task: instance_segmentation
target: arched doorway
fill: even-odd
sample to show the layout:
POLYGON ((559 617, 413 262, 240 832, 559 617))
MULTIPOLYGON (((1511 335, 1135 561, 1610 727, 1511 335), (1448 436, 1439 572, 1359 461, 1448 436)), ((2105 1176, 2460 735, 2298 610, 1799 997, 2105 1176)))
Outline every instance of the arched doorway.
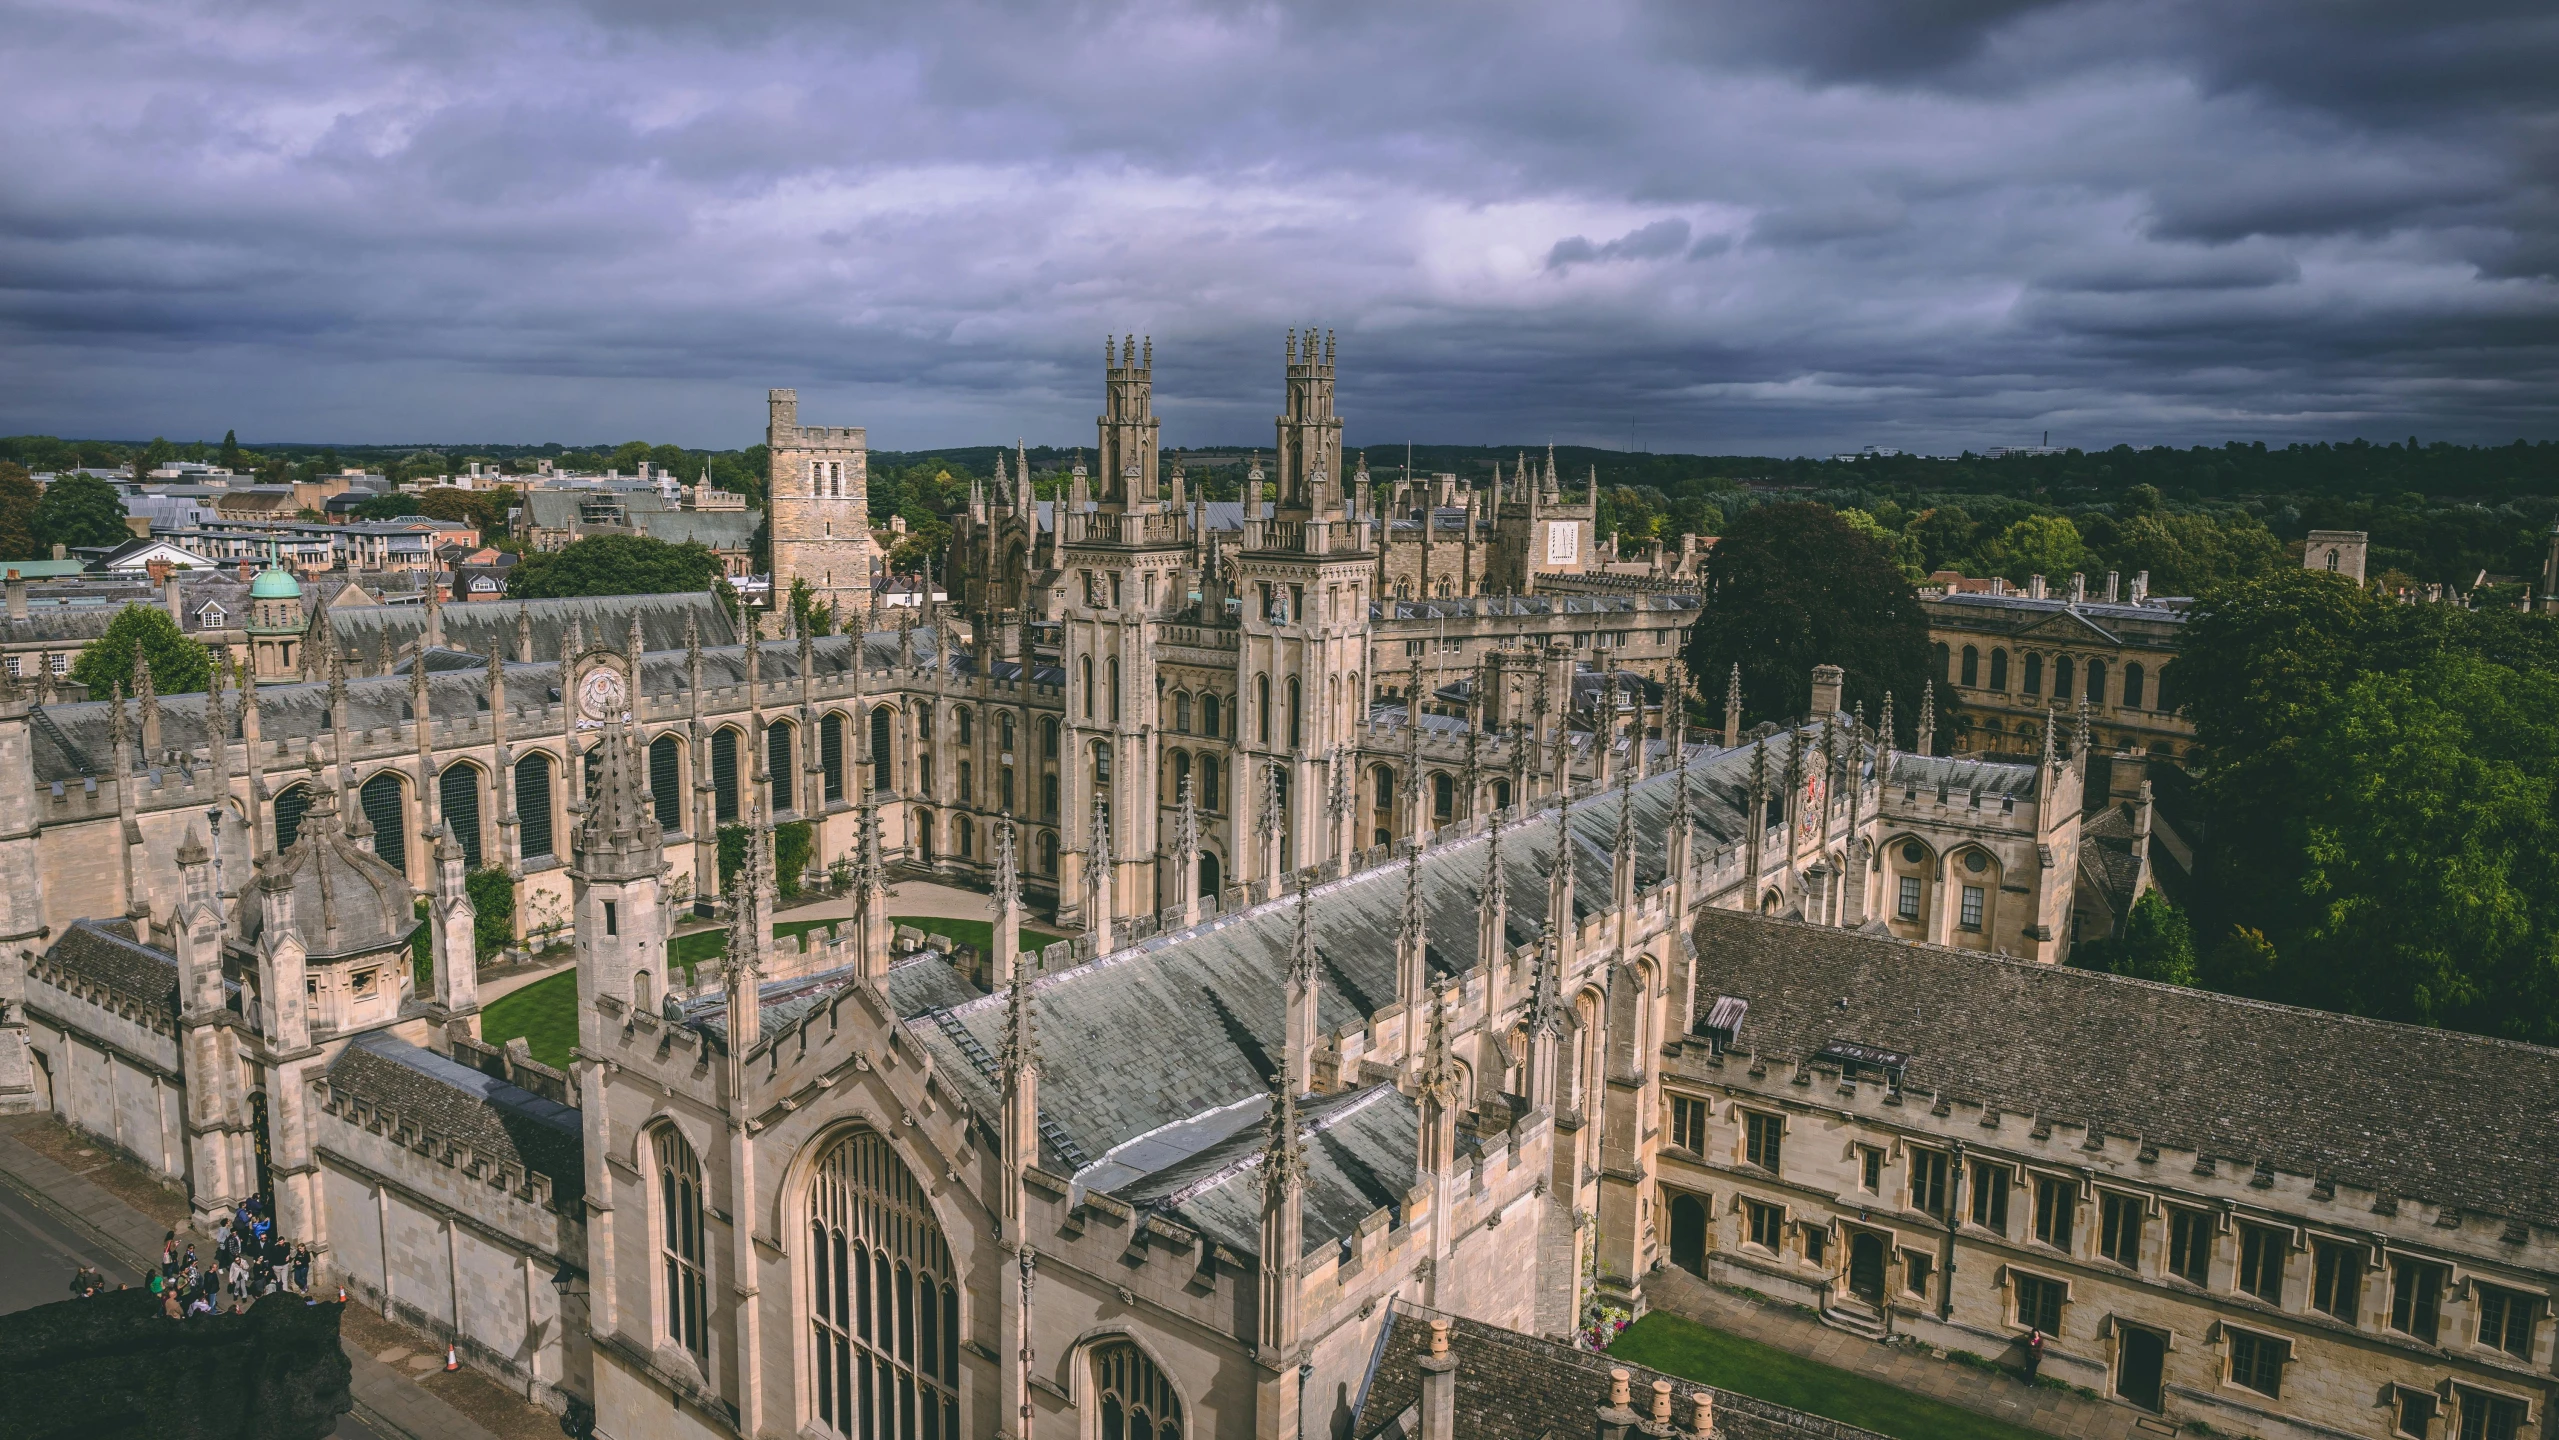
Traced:
POLYGON ((1199 896, 1211 898, 1219 895, 1222 885, 1221 863, 1215 854, 1203 850, 1199 856, 1198 873, 1199 896))
POLYGON ((956 1278, 948 1245, 921 1187, 880 1135, 862 1130, 833 1146, 820 1161, 810 1188, 807 1236, 815 1421, 829 1434, 885 1440, 959 1440, 960 1324, 956 1278))
POLYGON ((1881 1305, 1884 1294, 1885 1255, 1883 1240, 1872 1232, 1858 1231, 1853 1234, 1850 1247, 1849 1286, 1852 1293, 1871 1304, 1881 1305))
POLYGON ((1707 1218, 1705 1203, 1697 1196, 1681 1193, 1673 1196, 1670 1202, 1671 1259, 1673 1264, 1700 1276, 1705 1274, 1707 1218))

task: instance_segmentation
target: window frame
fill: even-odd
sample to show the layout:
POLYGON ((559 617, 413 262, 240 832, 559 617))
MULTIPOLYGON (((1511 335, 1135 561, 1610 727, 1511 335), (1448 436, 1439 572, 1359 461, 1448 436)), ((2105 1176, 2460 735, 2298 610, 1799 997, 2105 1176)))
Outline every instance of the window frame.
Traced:
POLYGON ((1672 1133, 1671 1143, 1675 1147, 1701 1156, 1706 1152, 1707 1121, 1711 1117, 1712 1103, 1706 1099, 1674 1094, 1670 1096, 1672 1133))
POLYGON ((2073 1178, 2038 1174, 2031 1176, 2032 1235, 2037 1242, 2064 1253, 2072 1253, 2076 1232, 2076 1208, 2078 1197, 2078 1182, 2073 1178), (2057 1195, 2063 1200, 2058 1210, 2047 1204, 2048 1198, 2057 1195))
POLYGON ((2239 1225, 2239 1258, 2233 1275, 2233 1289, 2269 1304, 2281 1305, 2284 1280, 2287 1276, 2291 1234, 2284 1229, 2243 1220, 2239 1225))
POLYGON ((2310 1309, 2352 1326, 2359 1322, 2360 1300, 2365 1276, 2364 1247, 2341 1241, 2314 1238, 2311 1244, 2313 1267, 2310 1309))
POLYGON ((1783 1114, 1744 1108, 1742 1112, 1742 1162, 1772 1175, 1782 1174, 1785 1125, 1783 1114))
POLYGON ((1909 1208, 1940 1219, 1945 1217, 1951 1192, 1952 1158, 1950 1152, 1929 1146, 1912 1145, 1906 1148, 1906 1189, 1909 1208))
POLYGON ((2003 1237, 2008 1236, 2009 1196, 2015 1185, 2015 1173, 2012 1166, 1993 1160, 1975 1158, 1970 1161, 1972 1168, 1966 1214, 1971 1224, 2003 1237))
POLYGON ((2442 1332, 2443 1304, 2448 1268, 2441 1263, 2413 1256, 2393 1255, 2389 1259, 2391 1279, 2391 1306, 2387 1325, 2392 1331, 2432 1344, 2438 1343, 2442 1332), (2411 1293, 2411 1279, 2422 1282, 2411 1293))
POLYGON ((2291 1344, 2288 1339, 2243 1327, 2225 1325, 2224 1383, 2272 1399, 2281 1399, 2284 1370, 2291 1358, 2291 1344))
POLYGON ((2099 1226, 2099 1257, 2137 1272, 2140 1268, 2141 1251, 2146 1232, 2149 1203, 2146 1196, 2101 1188, 2098 1192, 2099 1226), (2128 1222, 2129 1234, 2124 1233, 2128 1222))
POLYGON ((1782 1255, 1786 1211, 1784 1206, 1746 1197, 1742 1201, 1745 1228, 1744 1243, 1761 1249, 1772 1255, 1782 1255))
POLYGON ((2172 1205, 2167 1207, 2169 1224, 2164 1273, 2198 1286, 2209 1286, 2212 1256, 2218 1233, 2214 1211, 2172 1205), (2191 1259, 2196 1262, 2191 1268, 2181 1263, 2181 1259, 2191 1259), (2181 1227, 2187 1232, 2182 1242, 2179 1235, 2181 1227))
POLYGON ((2070 1285, 2066 1280, 2012 1267, 2009 1273, 2011 1324, 2015 1329, 2039 1331, 2048 1336, 2058 1336, 2070 1298, 2070 1285), (2049 1324, 2045 1324, 2046 1312, 2044 1305, 2035 1304, 2030 1314, 2030 1296, 2050 1299, 2049 1324))
POLYGON ((2530 1292, 2473 1279, 2473 1343, 2530 1363, 2538 1328, 2540 1297, 2530 1292), (2495 1338, 2489 1338, 2492 1322, 2499 1332, 2495 1338), (2514 1338, 2519 1324, 2520 1338, 2514 1338), (2495 1313, 2492 1320, 2492 1299, 2495 1313))

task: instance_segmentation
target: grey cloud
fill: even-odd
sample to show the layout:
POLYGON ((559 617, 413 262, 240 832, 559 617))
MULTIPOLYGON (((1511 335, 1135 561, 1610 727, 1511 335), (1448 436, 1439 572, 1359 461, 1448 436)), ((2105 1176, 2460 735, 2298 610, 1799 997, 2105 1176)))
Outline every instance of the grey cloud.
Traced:
POLYGON ((2559 58, 2548 17, 2521 5, 2045 3, 1254 5, 1169 0, 846 7, 816 0, 697 7, 658 0, 457 0, 452 7, 182 0, 140 11, 1 0, 14 142, 0 152, 0 431, 247 436, 751 439, 760 388, 785 383, 891 446, 1088 435, 1096 335, 1139 328, 1157 336, 1160 411, 1176 444, 1266 440, 1284 327, 1339 327, 1353 440, 1566 438, 1667 448, 1816 450, 1874 438, 1931 448, 2054 429, 2090 443, 2382 432, 2548 434, 2547 384, 2559 371, 2559 202, 2550 191, 2559 103, 2524 79, 2559 58))

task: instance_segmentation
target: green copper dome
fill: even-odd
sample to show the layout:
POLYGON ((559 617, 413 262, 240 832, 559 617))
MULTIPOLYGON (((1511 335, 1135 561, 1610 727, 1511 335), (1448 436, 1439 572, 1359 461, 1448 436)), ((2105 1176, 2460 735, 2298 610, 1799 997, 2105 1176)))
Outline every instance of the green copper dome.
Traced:
POLYGON ((252 600, 279 599, 301 599, 300 585, 289 572, 281 568, 268 568, 260 573, 253 582, 250 593, 252 600))

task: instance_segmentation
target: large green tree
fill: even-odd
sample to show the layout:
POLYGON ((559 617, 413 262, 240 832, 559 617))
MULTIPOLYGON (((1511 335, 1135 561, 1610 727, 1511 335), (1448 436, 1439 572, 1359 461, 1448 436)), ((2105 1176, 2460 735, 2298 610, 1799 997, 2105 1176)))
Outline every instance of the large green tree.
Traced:
POLYGON ((1980 566, 1986 573, 2003 576, 2016 585, 2025 585, 2032 576, 2042 575, 2060 589, 2069 574, 2093 571, 2096 562, 2074 523, 2059 515, 2042 515, 2018 520, 1980 548, 1980 566))
POLYGON ((510 574, 508 592, 513 599, 707 591, 721 572, 720 560, 706 547, 695 541, 677 545, 642 536, 600 535, 579 540, 556 552, 528 555, 510 574))
POLYGON ((75 472, 58 477, 47 489, 33 511, 32 524, 35 542, 41 550, 56 544, 71 546, 113 546, 133 538, 125 523, 126 511, 120 496, 106 480, 75 472))
POLYGON ((143 655, 156 692, 163 695, 207 690, 211 675, 211 658, 206 646, 184 635, 166 610, 154 605, 127 604, 110 623, 103 635, 84 648, 70 670, 70 678, 88 685, 92 697, 103 698, 117 687, 132 691, 136 653, 143 655))
POLYGON ((1735 664, 1741 667, 1745 720, 1792 720, 1805 714, 1810 702, 1811 671, 1820 664, 1839 664, 1846 673, 1845 700, 1878 717, 1886 693, 1895 696, 1904 740, 1914 728, 1930 652, 1925 618, 1892 543, 1862 532, 1825 505, 1797 502, 1761 506, 1744 512, 1726 530, 1710 554, 1702 614, 1692 630, 1687 658, 1699 692, 1713 708, 1735 664))
POLYGON ((0 461, 0 560, 39 558, 43 553, 35 539, 34 516, 43 494, 25 467, 11 462, 0 461))

